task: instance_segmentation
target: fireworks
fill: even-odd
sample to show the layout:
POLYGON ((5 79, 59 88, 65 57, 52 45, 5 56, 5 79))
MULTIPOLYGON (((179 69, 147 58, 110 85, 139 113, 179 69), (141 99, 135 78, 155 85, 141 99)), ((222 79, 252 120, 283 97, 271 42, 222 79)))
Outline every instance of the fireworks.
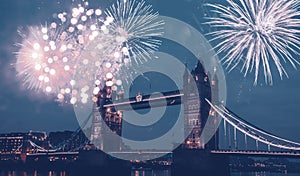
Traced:
POLYGON ((227 0, 229 6, 218 4, 209 4, 209 6, 214 8, 213 12, 217 13, 219 17, 211 17, 207 23, 214 27, 218 28, 218 31, 208 33, 214 38, 211 40, 221 41, 214 47, 218 49, 218 54, 223 53, 226 55, 221 59, 227 67, 233 69, 241 62, 243 62, 242 70, 245 74, 245 76, 255 68, 255 83, 256 85, 259 73, 259 68, 262 66, 266 83, 272 84, 272 76, 270 59, 274 62, 281 78, 285 75, 288 76, 281 62, 289 62, 294 68, 299 62, 295 59, 295 55, 299 55, 300 13, 298 9, 300 6, 300 1, 294 0, 264 0, 260 1, 256 0, 238 0, 238 4, 231 0, 227 0))
POLYGON ((141 63, 151 58, 153 52, 156 51, 161 43, 162 42, 154 37, 162 36, 162 27, 164 23, 162 20, 159 20, 157 12, 153 12, 151 5, 145 5, 144 1, 131 0, 129 1, 123 0, 125 1, 119 1, 113 5, 105 12, 108 18, 114 19, 111 25, 109 26, 116 38, 118 48, 121 48, 122 54, 129 58, 131 62, 133 60, 137 63, 141 63))
POLYGON ((21 48, 17 54, 17 61, 15 65, 19 77, 27 88, 37 91, 41 90, 46 93, 56 95, 58 100, 63 101, 68 97, 71 104, 75 104, 78 102, 85 104, 90 100, 96 101, 93 95, 97 95, 103 86, 108 86, 115 90, 122 85, 122 80, 116 80, 117 75, 120 73, 121 67, 126 66, 134 59, 136 62, 149 59, 153 51, 158 48, 160 41, 153 38, 161 35, 161 31, 163 22, 158 19, 158 14, 152 12, 151 6, 145 5, 144 1, 139 2, 133 1, 129 1, 119 2, 106 11, 107 16, 103 17, 102 10, 88 7, 89 3, 86 1, 82 1, 73 8, 70 13, 64 12, 58 13, 53 21, 50 25, 29 27, 28 35, 20 31, 23 41, 20 45, 21 48))
POLYGON ((73 8, 71 13, 60 12, 50 25, 29 27, 28 34, 26 34, 22 31, 19 32, 24 41, 20 44, 21 48, 17 54, 17 61, 15 65, 19 76, 26 87, 35 91, 42 91, 48 94, 55 94, 60 101, 64 100, 65 96, 71 96, 69 95, 75 91, 71 91, 76 82, 73 78, 81 52, 86 44, 93 40, 98 34, 98 27, 103 24, 100 16, 103 12, 99 9, 91 9, 87 8, 88 4, 86 1, 73 8))
POLYGON ((41 90, 48 93, 55 92, 57 88, 71 88, 70 82, 74 71, 74 64, 76 63, 76 59, 78 55, 76 51, 78 46, 75 43, 74 39, 70 38, 69 37, 68 33, 64 32, 59 35, 58 32, 61 29, 58 29, 56 23, 52 23, 50 27, 42 26, 29 27, 29 33, 27 37, 22 33, 20 33, 24 39, 23 43, 21 44, 21 48, 17 55, 17 61, 15 65, 19 76, 23 78, 23 84, 29 88, 36 91, 41 90), (67 80, 69 80, 67 84, 67 80))

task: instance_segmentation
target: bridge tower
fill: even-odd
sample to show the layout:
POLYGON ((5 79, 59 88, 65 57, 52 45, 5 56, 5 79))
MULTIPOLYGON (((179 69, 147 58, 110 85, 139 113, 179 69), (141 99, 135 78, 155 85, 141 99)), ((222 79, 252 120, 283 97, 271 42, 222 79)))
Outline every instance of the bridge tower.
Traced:
POLYGON ((184 95, 183 99, 184 105, 184 122, 185 134, 191 131, 182 147, 189 149, 216 149, 218 145, 218 140, 216 135, 206 144, 202 139, 201 134, 209 116, 210 110, 210 106, 205 99, 211 100, 211 92, 216 91, 217 80, 213 80, 211 85, 207 74, 201 62, 199 61, 196 66, 194 70, 191 71, 191 74, 188 73, 188 69, 186 68, 183 77, 183 91, 184 95), (195 83, 191 82, 194 81, 195 83))
POLYGON ((98 93, 100 94, 96 95, 97 99, 97 103, 94 104, 93 111, 92 129, 91 136, 91 142, 99 149, 107 151, 120 151, 122 146, 122 141, 120 141, 120 139, 112 137, 111 132, 116 134, 120 136, 122 135, 122 117, 123 115, 121 111, 117 111, 116 109, 111 107, 107 108, 103 105, 112 103, 113 98, 116 99, 120 98, 119 94, 117 97, 116 92, 112 91, 111 87, 106 86, 98 93))

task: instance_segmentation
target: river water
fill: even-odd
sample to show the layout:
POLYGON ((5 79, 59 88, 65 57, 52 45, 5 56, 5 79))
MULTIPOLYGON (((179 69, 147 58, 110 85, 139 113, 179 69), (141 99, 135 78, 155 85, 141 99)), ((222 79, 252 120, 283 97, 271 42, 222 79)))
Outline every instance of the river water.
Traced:
MULTIPOLYGON (((73 176, 65 171, 56 172, 58 171, 38 171, 36 170, 31 172, 25 171, 0 171, 0 175, 3 176, 73 176)), ((131 176, 171 176, 171 171, 169 170, 134 170, 131 172, 131 176)), ((246 173, 231 173, 230 176, 300 176, 300 173, 278 173, 258 172, 248 172, 246 173)), ((101 173, 100 173, 96 175, 99 176, 101 176, 101 173)), ((201 176, 201 174, 198 175, 201 176)), ((87 175, 82 175, 85 176, 87 175)))

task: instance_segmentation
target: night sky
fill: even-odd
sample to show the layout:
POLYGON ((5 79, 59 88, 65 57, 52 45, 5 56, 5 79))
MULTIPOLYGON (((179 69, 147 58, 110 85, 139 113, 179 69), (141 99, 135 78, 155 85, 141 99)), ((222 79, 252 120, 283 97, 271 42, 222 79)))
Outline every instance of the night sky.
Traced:
MULTIPOLYGON (((73 107, 69 105, 62 105, 56 102, 50 97, 46 97, 26 89, 23 89, 16 77, 16 72, 13 65, 16 59, 15 54, 19 49, 15 44, 22 41, 21 37, 18 35, 17 30, 30 25, 34 25, 45 24, 45 21, 51 19, 52 14, 63 9, 67 11, 70 9, 70 0, 61 0, 63 3, 58 4, 56 0, 47 1, 35 0, 2 0, 0 6, 0 109, 0 133, 13 132, 23 132, 31 130, 44 131, 74 130, 79 126, 73 111, 73 107)), ((274 82, 273 86, 266 85, 263 80, 263 75, 260 75, 260 81, 257 86, 253 86, 253 80, 254 74, 250 73, 245 79, 238 68, 230 73, 226 71, 227 91, 227 107, 246 120, 263 129, 279 136, 300 142, 300 116, 297 114, 300 107, 300 71, 293 69, 289 64, 285 64, 286 68, 289 74, 289 78, 280 79, 275 69, 273 70, 274 82)), ((173 17, 186 22, 198 29, 203 34, 210 30, 208 26, 202 25, 206 11, 202 4, 208 1, 202 0, 152 0, 147 2, 152 3, 155 9, 162 15, 173 17)), ((114 1, 94 0, 91 4, 100 4, 104 7, 114 1)))

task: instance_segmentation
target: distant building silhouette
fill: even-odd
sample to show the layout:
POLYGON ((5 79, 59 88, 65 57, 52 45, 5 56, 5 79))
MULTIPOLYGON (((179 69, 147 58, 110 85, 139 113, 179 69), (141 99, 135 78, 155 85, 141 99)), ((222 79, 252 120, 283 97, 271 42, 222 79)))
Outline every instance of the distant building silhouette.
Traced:
POLYGON ((47 136, 45 132, 39 132, 31 131, 27 133, 14 133, 0 134, 0 152, 3 154, 22 153, 34 153, 36 149, 36 148, 30 145, 30 141, 38 145, 46 148, 48 147, 47 136))

